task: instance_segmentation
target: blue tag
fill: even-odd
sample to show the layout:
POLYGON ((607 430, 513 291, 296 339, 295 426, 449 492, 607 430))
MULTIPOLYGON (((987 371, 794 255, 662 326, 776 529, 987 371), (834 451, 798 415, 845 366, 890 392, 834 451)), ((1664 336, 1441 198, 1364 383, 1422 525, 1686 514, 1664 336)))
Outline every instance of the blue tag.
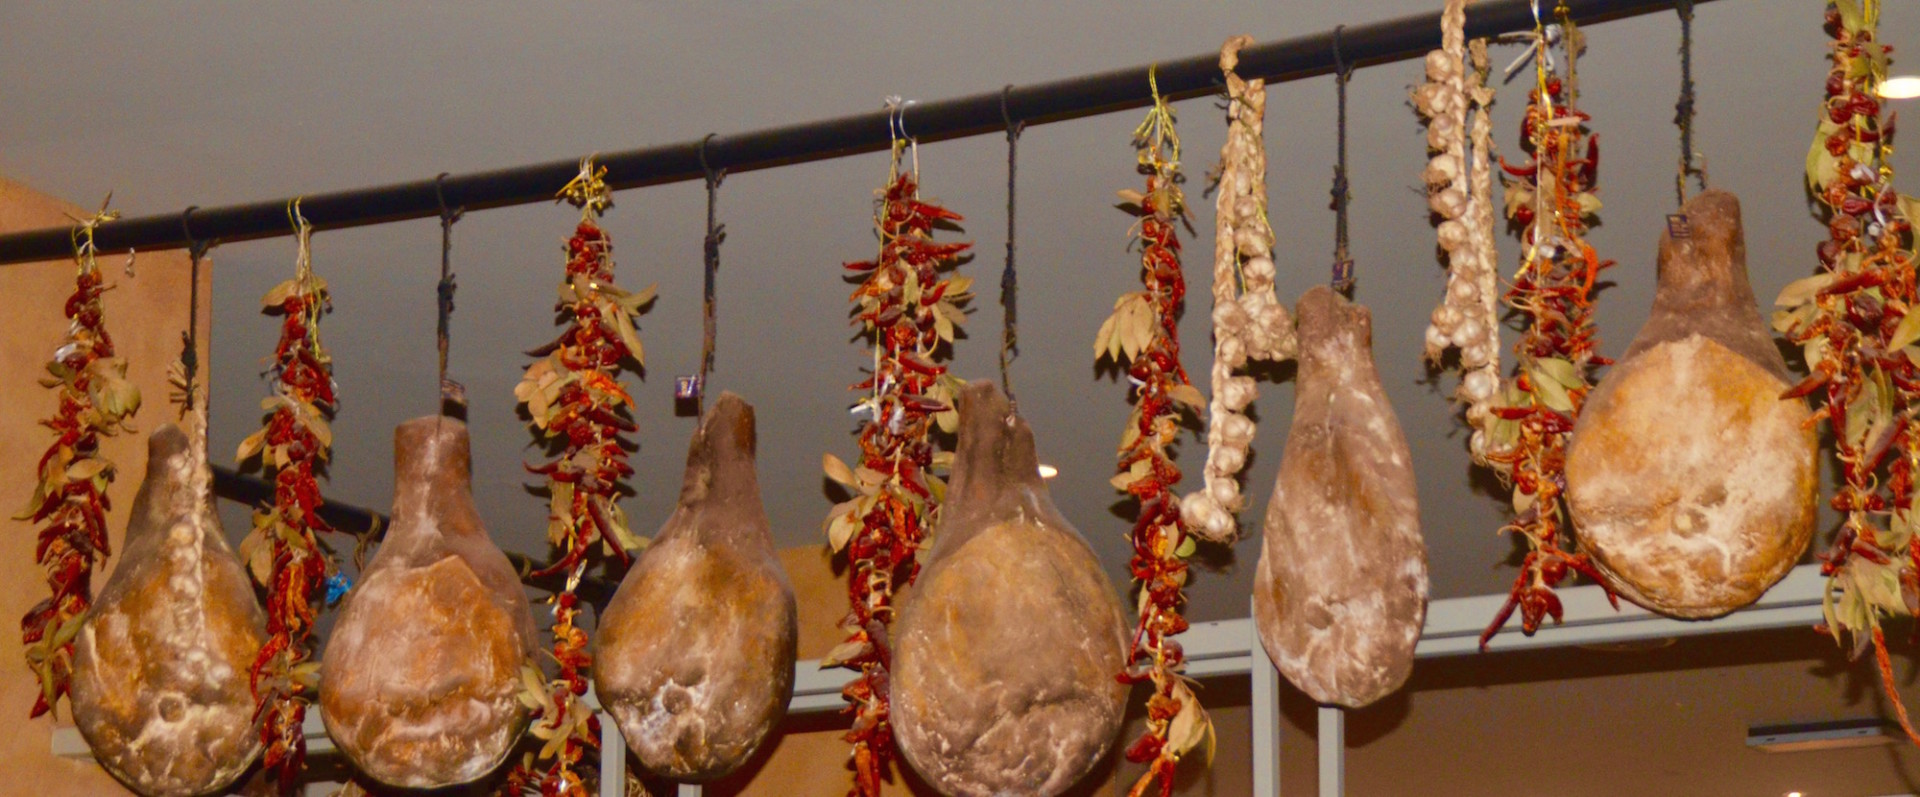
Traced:
POLYGON ((351 581, 342 573, 337 571, 325 578, 325 602, 327 606, 332 606, 338 603, 352 587, 351 581))

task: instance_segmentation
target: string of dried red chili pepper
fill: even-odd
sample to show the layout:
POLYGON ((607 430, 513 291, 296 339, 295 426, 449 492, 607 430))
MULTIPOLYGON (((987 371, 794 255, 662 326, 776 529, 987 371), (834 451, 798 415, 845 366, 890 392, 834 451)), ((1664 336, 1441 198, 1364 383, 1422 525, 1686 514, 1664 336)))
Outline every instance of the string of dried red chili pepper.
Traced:
POLYGON ((1182 477, 1166 450, 1177 438, 1183 412, 1200 413, 1207 404, 1180 364, 1176 322, 1186 296, 1177 225, 1186 217, 1174 116, 1151 77, 1155 105, 1133 135, 1140 172, 1146 176, 1145 191, 1120 193, 1138 219, 1135 229, 1140 248, 1143 291, 1123 295, 1095 339, 1096 356, 1126 364, 1135 404, 1122 437, 1114 487, 1139 501, 1139 514, 1130 533, 1133 550, 1130 567, 1138 597, 1138 618, 1131 645, 1128 669, 1116 676, 1124 683, 1152 682, 1147 729, 1125 752, 1129 761, 1149 765, 1128 794, 1138 797, 1157 783, 1160 795, 1171 795, 1178 759, 1211 736, 1211 724, 1184 672, 1184 649, 1172 638, 1189 628, 1181 613, 1189 571, 1186 559, 1195 549, 1195 540, 1182 523, 1179 499, 1172 489, 1182 477))
POLYGON ((940 451, 932 435, 934 427, 951 434, 958 425, 953 403, 959 384, 946 365, 972 280, 952 273, 970 242, 940 243, 933 240, 934 227, 963 217, 919 197, 917 168, 902 170, 902 154, 910 144, 903 136, 895 140, 887 185, 877 193, 876 220, 881 246, 876 259, 844 264, 848 279, 859 282, 850 299, 859 309, 853 321, 874 344, 872 375, 850 389, 868 393, 853 409, 861 417, 859 468, 851 468, 830 453, 822 457, 826 474, 856 495, 832 509, 822 525, 834 551, 845 551, 849 567, 850 611, 840 626, 849 636, 821 662, 859 672, 841 691, 855 720, 844 738, 852 744, 853 781, 850 796, 877 797, 894 755, 887 690, 891 656, 888 640, 895 590, 912 582, 919 569, 917 554, 935 525, 947 485, 930 470, 950 464, 952 453, 940 451))
POLYGON ((46 575, 50 596, 34 605, 21 619, 25 658, 41 687, 29 717, 38 717, 53 710, 70 685, 74 638, 91 603, 91 577, 95 564, 111 555, 106 519, 110 506, 107 490, 116 468, 99 450, 99 439, 127 428, 126 421, 140 408, 139 388, 125 378, 127 362, 118 356, 105 326, 102 296, 108 289, 98 268, 93 237, 96 226, 119 216, 103 207, 74 230, 76 286, 64 304, 63 313, 71 321, 64 343, 56 349, 39 384, 57 391, 56 414, 41 422, 53 432, 55 441, 37 463, 35 490, 24 510, 14 518, 42 525, 37 537, 36 558, 46 575))
POLYGON ((317 615, 316 596, 331 569, 315 533, 333 530, 316 514, 322 503, 317 477, 320 465, 328 459, 332 438, 329 419, 338 405, 330 358, 319 338, 320 319, 331 307, 326 282, 311 271, 310 226, 300 213, 298 199, 287 208, 297 236, 296 276, 274 287, 263 298, 264 312, 283 315, 281 335, 275 348, 271 382, 274 395, 262 401, 266 424, 240 444, 235 458, 242 463, 258 456, 275 486, 273 502, 255 509, 252 529, 241 550, 243 558, 268 560, 263 586, 267 589, 268 638, 250 669, 250 683, 261 713, 260 733, 265 746, 264 765, 276 777, 283 792, 294 790, 303 769, 306 748, 303 727, 306 709, 316 691, 318 663, 311 661, 313 629, 317 615))
POLYGON ((1829 238, 1817 245, 1820 273, 1787 286, 1777 301, 1774 326, 1804 348, 1811 375, 1786 393, 1789 399, 1816 393, 1823 405, 1814 417, 1829 424, 1844 479, 1831 504, 1847 518, 1822 556, 1824 629, 1857 658, 1872 645, 1886 693, 1906 734, 1920 744, 1897 692, 1882 627, 1883 619, 1920 613, 1920 540, 1914 536, 1913 487, 1920 456, 1911 416, 1920 401, 1920 347, 1920 315, 1915 280, 1914 222, 1920 218, 1920 202, 1892 190, 1892 115, 1883 116, 1878 90, 1886 74, 1891 48, 1877 41, 1879 2, 1840 0, 1827 6, 1824 23, 1833 43, 1821 117, 1807 162, 1807 181, 1824 208, 1829 238))
POLYGON ((538 436, 561 449, 555 459, 527 470, 545 476, 550 494, 548 541, 562 552, 553 565, 535 575, 566 574, 565 588, 551 598, 554 616, 552 653, 560 672, 533 701, 542 707, 531 730, 546 742, 538 758, 551 761, 540 778, 540 792, 549 797, 586 797, 589 783, 578 771, 587 751, 598 748, 599 722, 583 702, 591 665, 587 631, 576 623, 582 604, 575 590, 590 563, 596 543, 623 563, 640 543, 628 530, 626 518, 617 504, 621 480, 633 474, 621 434, 637 431, 628 414, 635 403, 617 379, 626 362, 644 367, 644 353, 633 318, 655 298, 656 285, 632 294, 614 285, 611 242, 597 220, 612 203, 603 168, 583 159, 580 172, 557 196, 581 209, 581 218, 566 245, 566 265, 556 308, 567 327, 556 340, 529 353, 542 358, 528 367, 514 394, 526 407, 538 436))
POLYGON ((1560 622, 1563 608, 1554 590, 1572 572, 1582 573, 1603 587, 1617 608, 1617 599, 1585 554, 1573 553, 1565 532, 1570 525, 1563 499, 1565 454, 1576 417, 1595 380, 1594 369, 1612 362, 1598 354, 1591 297, 1599 272, 1611 266, 1583 239, 1600 204, 1594 193, 1599 150, 1586 113, 1578 110, 1576 59, 1582 45, 1566 7, 1558 8, 1567 66, 1564 79, 1555 69, 1546 30, 1536 17, 1535 83, 1522 124, 1523 148, 1533 159, 1520 167, 1500 160, 1506 174, 1507 216, 1522 226, 1523 262, 1503 300, 1526 320, 1523 338, 1516 347, 1517 371, 1495 403, 1488 461, 1513 490, 1514 519, 1503 529, 1524 536, 1529 547, 1508 599, 1479 639, 1482 650, 1518 608, 1524 634, 1533 634, 1547 617, 1560 622))

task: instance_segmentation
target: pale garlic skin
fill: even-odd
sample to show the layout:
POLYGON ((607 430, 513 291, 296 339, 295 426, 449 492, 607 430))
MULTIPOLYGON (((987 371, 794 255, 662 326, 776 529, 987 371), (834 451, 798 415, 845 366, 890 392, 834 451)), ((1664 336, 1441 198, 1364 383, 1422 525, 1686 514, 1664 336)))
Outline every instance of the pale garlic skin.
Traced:
POLYGON ((1493 421, 1492 404, 1500 392, 1498 294, 1491 173, 1491 122, 1488 110, 1494 92, 1483 83, 1487 61, 1485 41, 1466 42, 1464 32, 1466 0, 1449 0, 1442 16, 1443 48, 1430 52, 1425 59, 1427 82, 1412 93, 1416 109, 1427 121, 1427 146, 1432 155, 1423 177, 1430 190, 1429 207, 1443 219, 1436 229, 1438 242, 1448 255, 1448 287, 1441 304, 1434 310, 1426 335, 1425 356, 1437 363, 1449 349, 1458 349, 1462 379, 1454 397, 1467 404, 1466 418, 1474 430, 1470 450, 1475 460, 1485 465, 1493 454, 1488 429, 1493 421))
POLYGON ((1246 503, 1236 476, 1245 465, 1256 426, 1244 412, 1258 394, 1253 378, 1232 373, 1252 360, 1278 362, 1293 358, 1297 346, 1292 318, 1274 294, 1273 233, 1266 219, 1266 155, 1263 135, 1265 103, 1264 80, 1244 80, 1234 73, 1239 51, 1254 41, 1244 34, 1226 41, 1219 60, 1227 84, 1229 129, 1222 151, 1216 202, 1216 236, 1212 290, 1215 351, 1210 373, 1211 400, 1208 409, 1208 455, 1203 472, 1204 488, 1182 497, 1182 518, 1191 532, 1211 541, 1230 541, 1239 534, 1235 515, 1246 503))

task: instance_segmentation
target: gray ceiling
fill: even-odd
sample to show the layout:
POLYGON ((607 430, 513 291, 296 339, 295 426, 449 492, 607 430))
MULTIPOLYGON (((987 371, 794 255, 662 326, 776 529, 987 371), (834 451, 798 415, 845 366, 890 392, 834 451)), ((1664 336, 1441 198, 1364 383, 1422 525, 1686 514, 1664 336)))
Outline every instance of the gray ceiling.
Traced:
MULTIPOLYGON (((1211 51, 1234 32, 1272 39, 1433 9, 1437 1, 1141 4, 1092 0, 947 4, 773 2, 685 4, 600 1, 565 3, 5 3, 0 20, 0 171, 86 206, 113 189, 116 206, 136 215, 471 171, 871 110, 888 94, 930 99, 1211 51)), ((759 408, 764 494, 782 545, 816 544, 828 499, 819 473, 820 454, 854 452, 847 388, 866 357, 846 326, 841 261, 871 257, 870 196, 885 173, 885 156, 871 155, 730 177, 719 202, 729 233, 719 280, 718 387, 742 393, 759 408)), ((1125 251, 1130 218, 1112 207, 1115 190, 1134 186, 1131 112, 1033 128, 1021 141, 1020 240, 1024 354, 1014 366, 1014 385, 1056 478, 1055 497, 1119 581, 1124 576, 1126 527, 1106 481, 1126 409, 1125 386, 1096 376, 1089 345, 1114 296, 1135 287, 1137 260, 1125 251)), ((1501 502, 1471 470, 1443 385, 1429 385, 1419 355, 1425 319, 1443 284, 1417 178, 1424 161, 1421 129, 1405 99, 1419 68, 1414 61, 1360 71, 1352 81, 1353 231, 1361 298, 1376 312, 1375 358, 1415 450, 1436 598, 1502 591, 1512 576, 1501 502)), ((1698 140, 1716 183, 1744 199, 1754 283, 1763 300, 1809 269, 1820 226, 1809 219, 1799 179, 1825 63, 1816 2, 1725 0, 1700 7, 1695 68, 1701 94, 1698 140)), ((542 552, 544 502, 527 495, 521 462, 537 457, 510 398, 528 348, 552 338, 550 303, 572 210, 538 205, 472 214, 455 229, 460 308, 453 321, 452 372, 473 398, 477 493, 495 537, 508 549, 542 552)), ((330 494, 379 508, 391 501, 391 428, 434 407, 433 303, 438 229, 425 221, 321 234, 314 265, 333 285, 337 309, 325 324, 344 394, 330 494)), ((1672 202, 1677 26, 1669 14, 1594 27, 1581 85, 1604 146, 1598 250, 1622 262, 1600 306, 1603 352, 1619 354, 1651 303, 1655 235, 1672 202)), ((645 534, 669 513, 693 420, 672 415, 672 377, 693 370, 699 348, 701 191, 689 183, 621 194, 607 221, 627 287, 659 282, 661 299, 642 322, 651 371, 635 389, 642 429, 628 513, 645 534)), ((1273 87, 1270 100, 1272 218, 1281 241, 1280 294, 1289 299, 1325 277, 1333 227, 1325 205, 1333 148, 1333 85, 1325 79, 1273 87)), ((293 244, 284 238, 216 249, 214 451, 227 452, 255 427, 261 367, 278 325, 257 313, 259 295, 291 272, 293 244)), ((922 148, 924 190, 963 214, 980 256, 964 270, 991 286, 1003 252, 1005 143, 994 135, 922 148)), ((1197 196, 1224 134, 1219 112, 1205 98, 1180 104, 1198 237, 1187 251, 1196 296, 1203 297, 1212 207, 1197 196)), ((1245 540, 1193 584, 1193 614, 1202 619, 1244 615, 1256 544, 1245 540)), ((1250 473, 1256 523, 1283 447, 1291 388, 1268 383, 1257 408, 1263 423, 1250 473)), ((991 375, 1001 312, 979 300, 954 368, 966 377, 991 375)), ((1209 314, 1202 297, 1182 323, 1189 370, 1205 373, 1209 314)), ((1888 3, 1883 26, 1903 53, 1915 51, 1920 3, 1888 3)), ((1523 89, 1501 91, 1497 143, 1512 153, 1523 89)), ((1920 160, 1909 146, 1898 159, 1909 185, 1920 184, 1920 160)), ((1180 462, 1196 471, 1204 451, 1188 443, 1180 462)))

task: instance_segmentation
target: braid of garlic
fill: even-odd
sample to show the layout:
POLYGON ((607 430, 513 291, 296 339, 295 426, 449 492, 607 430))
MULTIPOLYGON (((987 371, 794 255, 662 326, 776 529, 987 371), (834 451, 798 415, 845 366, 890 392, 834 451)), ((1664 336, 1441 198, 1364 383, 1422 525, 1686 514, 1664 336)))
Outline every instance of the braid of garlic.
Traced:
POLYGON ((1256 425, 1243 412, 1258 394, 1252 377, 1232 375, 1249 360, 1282 361, 1295 355, 1296 342, 1292 319, 1274 293, 1273 233, 1266 218, 1266 156, 1263 137, 1265 100, 1264 80, 1244 80, 1234 73, 1240 50, 1254 41, 1245 35, 1227 40, 1219 57, 1228 90, 1228 137, 1222 151, 1216 198, 1216 238, 1212 290, 1215 351, 1210 373, 1211 399, 1208 410, 1208 455, 1204 470, 1204 489, 1184 496, 1181 503, 1182 517, 1192 532, 1211 541, 1229 541, 1238 534, 1235 514, 1246 504, 1236 478, 1246 461, 1256 425))
POLYGON ((1472 42, 1471 63, 1464 33, 1466 0, 1448 0, 1442 17, 1442 48, 1429 53, 1425 61, 1428 80, 1412 95, 1418 112, 1428 120, 1427 143, 1432 156, 1423 176, 1430 190, 1429 207, 1442 218, 1437 230, 1438 243, 1446 251, 1449 272, 1445 297, 1432 315, 1426 334, 1425 357, 1437 363, 1448 349, 1459 349, 1463 378, 1454 396, 1467 404, 1466 419, 1475 430, 1470 448, 1475 460, 1486 463, 1489 428, 1493 420, 1491 405, 1500 391, 1499 364, 1498 288, 1494 246, 1490 167, 1491 125, 1487 108, 1494 96, 1485 83, 1486 53, 1485 42, 1472 42), (1473 111, 1471 131, 1468 126, 1469 110, 1473 111))

